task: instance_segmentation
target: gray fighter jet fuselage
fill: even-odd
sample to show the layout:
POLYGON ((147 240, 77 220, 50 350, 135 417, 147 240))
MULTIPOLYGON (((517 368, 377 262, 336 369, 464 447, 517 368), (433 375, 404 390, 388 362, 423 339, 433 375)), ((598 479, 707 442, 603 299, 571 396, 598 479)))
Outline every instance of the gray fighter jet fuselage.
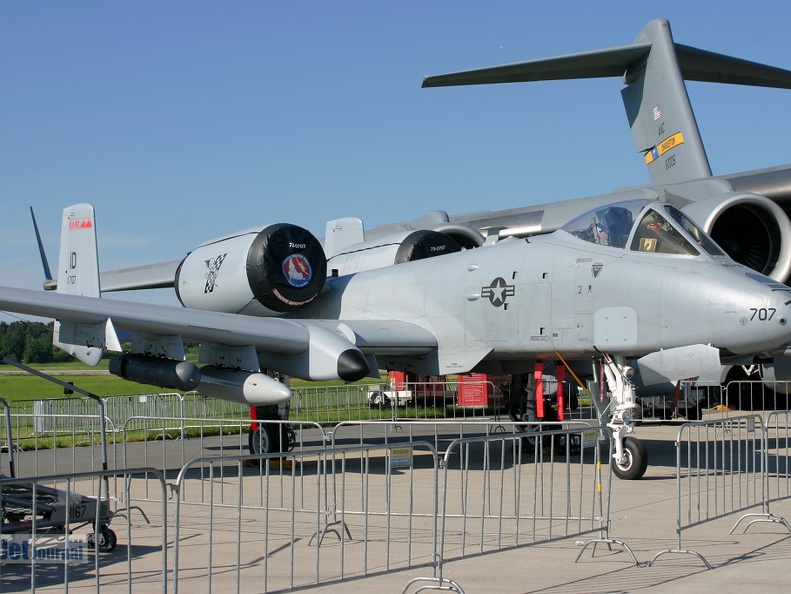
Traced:
POLYGON ((380 368, 407 368, 418 373, 441 375, 477 369, 506 373, 525 371, 527 362, 554 358, 558 352, 566 359, 585 359, 602 352, 631 357, 692 345, 707 345, 719 350, 724 357, 782 350, 790 337, 791 289, 734 262, 682 213, 664 202, 635 201, 583 214, 557 232, 524 239, 508 238, 474 249, 328 280, 330 289, 296 315, 324 319, 398 319, 425 328, 437 337, 436 355, 415 357, 377 356, 380 368), (620 210, 635 221, 617 234, 605 231, 601 215, 620 210))

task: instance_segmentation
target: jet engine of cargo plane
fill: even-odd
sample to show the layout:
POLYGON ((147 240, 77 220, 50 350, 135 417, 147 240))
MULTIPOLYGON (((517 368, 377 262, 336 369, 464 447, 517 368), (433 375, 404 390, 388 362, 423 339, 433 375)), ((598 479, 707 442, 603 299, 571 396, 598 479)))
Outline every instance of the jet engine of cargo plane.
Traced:
POLYGON ((787 283, 791 274, 791 222, 785 211, 773 201, 761 195, 745 193, 729 193, 699 200, 685 206, 682 210, 696 221, 718 244, 732 259, 780 282, 787 283))
POLYGON ((485 239, 478 231, 466 226, 449 224, 441 226, 439 230, 424 229, 410 232, 405 231, 374 240, 365 241, 353 244, 344 248, 338 253, 329 258, 327 265, 332 275, 339 276, 432 257, 481 246, 485 239))
POLYGON ((182 305, 189 308, 263 316, 272 316, 292 311, 312 301, 321 291, 325 283, 327 266, 324 250, 316 237, 303 228, 289 224, 274 224, 205 243, 188 254, 178 267, 175 279, 176 293, 182 305))

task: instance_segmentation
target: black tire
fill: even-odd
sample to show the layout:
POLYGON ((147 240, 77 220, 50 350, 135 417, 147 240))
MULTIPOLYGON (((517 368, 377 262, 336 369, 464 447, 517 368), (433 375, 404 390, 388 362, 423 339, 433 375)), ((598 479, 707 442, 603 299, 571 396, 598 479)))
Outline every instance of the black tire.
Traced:
POLYGON ((289 426, 282 423, 262 423, 257 425, 255 431, 251 430, 249 434, 249 450, 252 455, 271 454, 288 451, 289 447, 289 426))
POLYGON ((99 552, 108 553, 114 550, 117 544, 117 537, 114 531, 105 526, 101 526, 98 537, 94 533, 88 534, 87 543, 89 548, 96 548, 99 552))
POLYGON ((613 458, 612 463, 612 471, 620 480, 638 480, 643 477, 646 471, 648 463, 648 456, 644 444, 638 439, 631 437, 626 437, 623 441, 625 460, 624 464, 618 464, 613 458))
POLYGON ((369 401, 369 405, 371 409, 382 409, 384 406, 385 397, 383 392, 379 391, 376 391, 371 394, 369 401))

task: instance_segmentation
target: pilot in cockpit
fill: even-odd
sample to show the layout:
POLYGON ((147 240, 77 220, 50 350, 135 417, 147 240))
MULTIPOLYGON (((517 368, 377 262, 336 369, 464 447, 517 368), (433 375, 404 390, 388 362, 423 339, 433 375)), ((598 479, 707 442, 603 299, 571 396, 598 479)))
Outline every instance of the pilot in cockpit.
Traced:
POLYGON ((615 206, 609 206, 609 207, 596 211, 598 239, 598 244, 621 248, 625 247, 627 240, 633 224, 632 213, 626 208, 615 206))
POLYGON ((654 252, 672 254, 695 255, 699 253, 661 214, 654 210, 649 210, 641 221, 632 243, 632 250, 646 252, 654 252))

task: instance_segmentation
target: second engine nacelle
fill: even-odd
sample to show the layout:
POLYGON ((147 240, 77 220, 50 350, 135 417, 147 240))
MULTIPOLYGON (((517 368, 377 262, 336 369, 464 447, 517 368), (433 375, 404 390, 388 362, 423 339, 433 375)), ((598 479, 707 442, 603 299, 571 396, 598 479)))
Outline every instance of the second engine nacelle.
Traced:
POLYGON ((480 246, 484 240, 483 235, 467 227, 459 227, 464 233, 454 233, 454 226, 447 224, 442 231, 424 229, 408 232, 402 232, 374 240, 365 241, 348 246, 329 259, 327 265, 335 276, 344 275, 460 251, 464 248, 480 246))
POLYGON ((176 273, 175 286, 178 298, 185 307, 231 313, 241 313, 263 316, 290 312, 311 301, 321 292, 326 279, 326 258, 321 243, 308 231, 292 224, 275 224, 205 243, 194 250, 181 262, 176 273))

